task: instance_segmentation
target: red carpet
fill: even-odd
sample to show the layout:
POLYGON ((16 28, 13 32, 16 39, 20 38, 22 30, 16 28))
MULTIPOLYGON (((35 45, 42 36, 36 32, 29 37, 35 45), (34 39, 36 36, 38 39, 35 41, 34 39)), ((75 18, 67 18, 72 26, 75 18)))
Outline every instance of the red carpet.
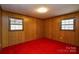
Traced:
POLYGON ((37 39, 39 40, 35 40, 28 42, 16 45, 5 48, 2 50, 2 54, 78 54, 79 52, 79 47, 74 46, 63 43, 57 41, 46 39, 37 39))

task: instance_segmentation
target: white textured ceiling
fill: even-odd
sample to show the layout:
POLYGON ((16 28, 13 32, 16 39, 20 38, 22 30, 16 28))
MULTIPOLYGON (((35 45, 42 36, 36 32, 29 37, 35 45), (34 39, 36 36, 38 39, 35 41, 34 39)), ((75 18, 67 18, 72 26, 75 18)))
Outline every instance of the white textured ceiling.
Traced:
POLYGON ((2 9, 7 11, 14 12, 26 15, 39 18, 43 19, 56 16, 65 14, 74 12, 79 11, 79 4, 2 4, 1 7, 2 5, 2 9), (35 11, 37 7, 38 9, 40 7, 46 7, 50 10, 46 13, 42 14, 38 13, 35 11))

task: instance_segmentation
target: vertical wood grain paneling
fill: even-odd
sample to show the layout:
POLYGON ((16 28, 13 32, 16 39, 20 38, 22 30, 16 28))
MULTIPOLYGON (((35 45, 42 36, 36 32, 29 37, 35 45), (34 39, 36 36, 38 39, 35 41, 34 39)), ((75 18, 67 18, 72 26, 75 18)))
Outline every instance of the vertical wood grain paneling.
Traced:
POLYGON ((52 39, 63 42, 68 43, 70 44, 79 46, 79 12, 77 12, 75 13, 69 14, 56 17, 49 19, 45 20, 45 36, 48 38, 52 39), (75 31, 66 31, 60 30, 60 23, 62 19, 66 19, 64 18, 75 18, 75 22, 76 20, 75 25, 75 31))
POLYGON ((1 47, 2 43, 1 45, 2 37, 2 10, 0 6, 0 49, 1 51, 1 47))
POLYGON ((33 40, 40 38, 46 37, 52 39, 62 42, 63 42, 79 46, 79 12, 74 13, 66 15, 55 17, 50 19, 42 20, 30 17, 29 17, 15 13, 14 13, 3 11, 2 16, 2 36, 3 40, 2 41, 2 46, 3 48, 6 47, 22 43, 33 40), (8 25, 9 21, 9 17, 22 18, 24 21, 24 31, 9 31, 9 23, 8 25), (75 17, 76 21, 75 27, 76 25, 75 31, 64 31, 60 30, 60 23, 62 19, 67 18, 73 18, 71 17, 75 17))
POLYGON ((29 17, 22 15, 14 13, 3 11, 3 18, 2 16, 3 20, 3 32, 2 30, 3 34, 3 38, 2 42, 3 48, 9 46, 21 43, 26 42, 32 40, 39 39, 37 38, 42 38, 43 34, 42 33, 42 27, 41 29, 42 25, 42 20, 34 18, 29 17), (9 21, 9 17, 22 18, 24 22, 24 30, 22 31, 9 31, 9 27, 8 23, 9 21))

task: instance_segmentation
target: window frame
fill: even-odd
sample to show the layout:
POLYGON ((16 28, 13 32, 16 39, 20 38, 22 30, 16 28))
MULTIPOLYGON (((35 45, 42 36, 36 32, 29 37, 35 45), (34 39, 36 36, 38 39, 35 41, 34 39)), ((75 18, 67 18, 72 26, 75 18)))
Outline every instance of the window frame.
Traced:
MULTIPOLYGON (((60 30, 62 30, 62 31, 75 31, 75 28, 76 26, 75 26, 76 21, 74 17, 73 18, 65 18, 65 19, 60 20, 60 30), (73 19, 75 21, 73 22, 73 29, 62 29, 62 20, 68 20, 68 19, 73 19)), ((69 25, 72 25, 72 24, 69 24, 69 25)), ((68 25, 68 24, 67 25, 68 25)))
MULTIPOLYGON (((24 29, 24 22, 23 18, 11 17, 8 18, 9 22, 8 25, 9 23, 9 28, 8 26, 9 31, 23 31, 24 29), (11 26, 10 21, 11 18, 16 19, 22 20, 22 30, 18 30, 14 29, 16 30, 11 30, 11 26)), ((17 25, 19 24, 14 24, 17 25)))

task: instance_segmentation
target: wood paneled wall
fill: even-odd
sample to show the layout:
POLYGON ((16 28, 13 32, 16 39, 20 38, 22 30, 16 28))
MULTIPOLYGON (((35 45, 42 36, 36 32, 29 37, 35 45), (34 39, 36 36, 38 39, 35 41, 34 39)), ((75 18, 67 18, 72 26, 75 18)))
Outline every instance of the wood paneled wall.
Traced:
MULTIPOLYGON (((45 37, 55 40, 62 42, 67 43, 74 45, 79 46, 79 12, 69 14, 65 15, 59 16, 52 18, 44 20, 39 19, 35 18, 29 17, 15 13, 8 12, 6 11, 2 11, 2 25, 1 24, 0 22, 0 27, 2 26, 2 37, 3 38, 2 41, 2 48, 18 44, 33 40, 45 37), (22 31, 9 31, 9 23, 8 25, 9 21, 9 17, 22 18, 23 18, 24 24, 24 30, 22 31), (74 17, 76 21, 75 24, 76 22, 75 27, 75 31, 64 31, 60 30, 60 23, 62 19, 69 18, 73 18, 74 17)), ((0 32, 1 32, 1 30, 0 28, 0 32)), ((1 12, 0 14, 1 16, 1 12)), ((0 20, 1 22, 1 18, 0 20)), ((1 33, 0 34, 1 37, 1 35, 1 33)), ((0 36, 0 38, 1 40, 1 38, 0 36)))
POLYGON ((2 23, 3 27, 1 28, 3 29, 2 32, 2 38, 3 38, 2 42, 2 46, 3 48, 9 46, 21 43, 26 42, 32 40, 38 39, 43 37, 43 29, 42 31, 43 25, 42 20, 30 17, 29 17, 15 13, 14 13, 3 11, 2 16, 2 20, 3 18, 2 23), (9 23, 9 17, 23 18, 24 24, 24 30, 22 31, 9 31, 9 26, 8 21, 9 23))
POLYGON ((65 15, 55 17, 45 20, 45 37, 55 40, 66 43, 69 43, 70 44, 79 46, 79 12, 74 12, 76 13, 73 13, 65 15), (75 18, 75 22, 76 20, 75 25, 75 31, 66 31, 60 30, 60 24, 61 20, 65 19, 66 18, 75 18))
POLYGON ((2 10, 0 6, 0 49, 1 51, 1 46, 2 44, 1 45, 2 41, 1 43, 2 39, 2 10))

